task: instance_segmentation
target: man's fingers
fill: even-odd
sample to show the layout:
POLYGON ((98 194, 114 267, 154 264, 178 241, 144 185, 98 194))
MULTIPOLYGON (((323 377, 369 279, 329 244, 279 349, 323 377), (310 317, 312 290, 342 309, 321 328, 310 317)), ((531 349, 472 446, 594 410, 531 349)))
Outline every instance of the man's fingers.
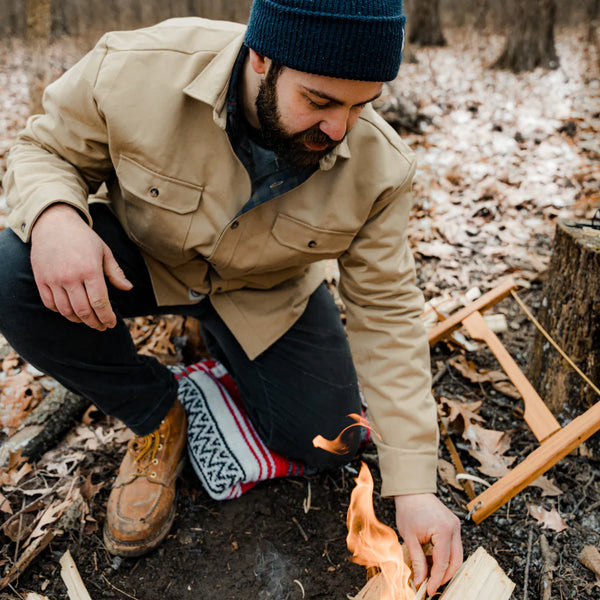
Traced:
POLYGON ((460 533, 460 527, 458 532, 453 535, 452 541, 450 563, 443 580, 442 579, 442 584, 447 583, 461 566, 463 562, 463 548, 460 533))
POLYGON ((125 291, 129 290, 134 286, 126 277, 123 271, 115 259, 111 251, 107 245, 104 245, 103 265, 104 273, 112 285, 118 289, 125 291))
POLYGON ((414 582, 417 587, 425 580, 428 571, 426 558, 422 547, 417 538, 413 537, 406 539, 404 541, 409 551, 414 575, 414 582))
POLYGON ((427 592, 431 597, 442 583, 450 565, 450 544, 448 539, 446 542, 440 540, 438 543, 433 545, 432 558, 432 566, 430 574, 430 578, 427 587, 427 592))
POLYGON ((51 291, 57 311, 64 317, 70 321, 76 323, 82 323, 81 319, 76 315, 72 306, 69 298, 65 290, 55 286, 51 291))
POLYGON ((85 281, 85 288, 89 304, 95 315, 102 325, 102 329, 107 327, 111 328, 116 325, 116 317, 109 300, 107 288, 104 279, 102 277, 85 281))
POLYGON ((432 565, 429 582, 427 586, 427 593, 431 596, 437 591, 438 587, 451 579, 462 563, 463 558, 463 554, 460 530, 460 521, 455 517, 444 527, 440 527, 439 532, 432 537, 433 550, 432 553, 432 565))
POLYGON ((55 312, 59 312, 55 302, 54 297, 50 288, 46 285, 42 285, 38 284, 38 290, 43 303, 45 307, 55 312))
POLYGON ((66 289, 71 305, 76 316, 86 325, 94 329, 103 331, 107 326, 97 314, 93 301, 84 285, 80 284, 66 289))

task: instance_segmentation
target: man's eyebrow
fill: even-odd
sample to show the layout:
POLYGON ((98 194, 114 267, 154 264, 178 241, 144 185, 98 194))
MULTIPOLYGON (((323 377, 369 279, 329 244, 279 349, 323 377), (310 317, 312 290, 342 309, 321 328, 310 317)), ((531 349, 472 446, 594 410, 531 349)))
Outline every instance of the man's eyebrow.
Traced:
MULTIPOLYGON (((302 86, 303 89, 311 94, 328 101, 334 104, 342 106, 346 104, 345 102, 322 92, 318 90, 304 86, 302 86)), ((375 95, 371 98, 357 104, 356 107, 373 101, 381 96, 382 90, 375 95)))

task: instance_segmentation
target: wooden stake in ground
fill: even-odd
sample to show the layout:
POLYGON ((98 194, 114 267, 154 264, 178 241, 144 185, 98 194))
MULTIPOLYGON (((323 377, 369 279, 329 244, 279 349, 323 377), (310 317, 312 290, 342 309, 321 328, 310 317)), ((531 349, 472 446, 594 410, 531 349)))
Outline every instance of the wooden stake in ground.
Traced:
MULTIPOLYGON (((481 546, 468 559, 458 571, 439 598, 439 600, 509 600, 514 589, 515 585, 502 570, 496 561, 481 546)), ((378 575, 370 579, 353 600, 380 600, 382 591, 383 581, 382 574, 378 575)), ((423 593, 420 589, 418 593, 423 593)))

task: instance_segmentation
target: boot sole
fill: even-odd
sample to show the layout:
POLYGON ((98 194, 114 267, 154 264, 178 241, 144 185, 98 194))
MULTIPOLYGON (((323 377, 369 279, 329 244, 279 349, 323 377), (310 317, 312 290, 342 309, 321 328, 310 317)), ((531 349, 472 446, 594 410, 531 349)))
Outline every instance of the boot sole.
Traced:
MULTIPOLYGON (((168 516, 164 524, 152 537, 137 541, 125 541, 117 539, 113 536, 105 525, 103 529, 103 541, 109 553, 113 555, 125 557, 135 557, 143 555, 153 550, 162 542, 169 532, 173 524, 176 512, 174 503, 168 516)), ((175 478, 177 478, 181 472, 185 463, 185 454, 177 466, 175 473, 175 478)))

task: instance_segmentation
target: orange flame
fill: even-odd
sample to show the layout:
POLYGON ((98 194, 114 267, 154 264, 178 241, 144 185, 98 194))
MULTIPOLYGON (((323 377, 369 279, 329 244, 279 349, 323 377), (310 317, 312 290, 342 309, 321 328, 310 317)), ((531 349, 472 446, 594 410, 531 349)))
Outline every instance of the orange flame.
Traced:
POLYGON ((367 568, 378 567, 381 571, 384 583, 380 600, 415 600, 415 594, 409 582, 410 570, 404 561, 402 548, 394 530, 378 521, 375 515, 372 501, 373 489, 373 481, 367 465, 363 462, 352 494, 347 516, 347 526, 348 530, 347 541, 348 548, 353 554, 352 561, 367 568))
POLYGON ((339 435, 333 440, 329 440, 318 434, 313 440, 313 445, 314 447, 323 449, 333 454, 342 455, 348 453, 348 446, 342 442, 341 438, 348 429, 358 426, 363 426, 369 429, 381 439, 379 435, 369 424, 366 418, 355 413, 347 415, 356 422, 343 429, 339 435))

